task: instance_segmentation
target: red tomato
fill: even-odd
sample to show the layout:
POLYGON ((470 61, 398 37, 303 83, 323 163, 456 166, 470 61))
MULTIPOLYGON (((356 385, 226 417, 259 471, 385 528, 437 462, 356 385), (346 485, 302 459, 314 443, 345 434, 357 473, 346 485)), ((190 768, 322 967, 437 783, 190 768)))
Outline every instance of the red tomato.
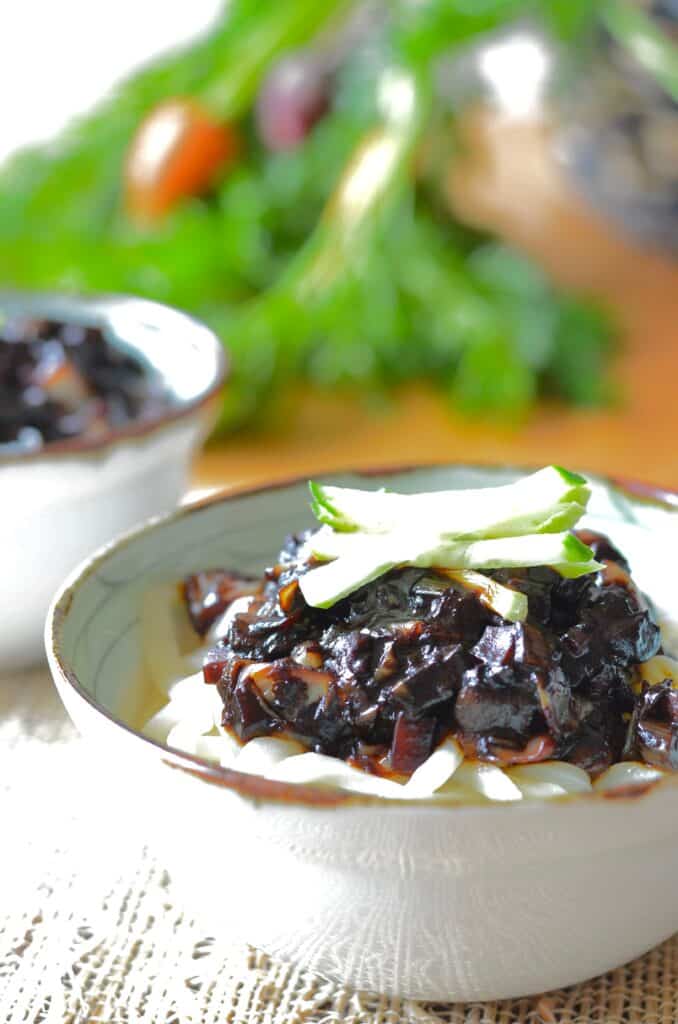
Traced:
POLYGON ((130 145, 125 166, 125 206, 135 219, 150 220, 160 217, 187 197, 198 195, 208 190, 223 171, 234 162, 239 148, 237 135, 231 125, 218 123, 195 99, 174 98, 159 105, 142 121, 130 145))

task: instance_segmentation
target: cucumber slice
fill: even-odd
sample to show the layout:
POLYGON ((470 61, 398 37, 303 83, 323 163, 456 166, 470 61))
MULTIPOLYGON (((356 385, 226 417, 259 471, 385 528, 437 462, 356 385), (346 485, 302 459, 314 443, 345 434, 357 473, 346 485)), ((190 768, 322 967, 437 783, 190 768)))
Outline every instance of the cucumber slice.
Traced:
MULTIPOLYGON (((469 570, 444 570, 444 574, 448 579, 476 592, 484 605, 507 621, 522 622, 527 618, 528 600, 526 596, 478 572, 469 570)), ((307 602, 315 607, 328 608, 355 590, 355 576, 348 570, 348 559, 338 559, 323 568, 322 579, 319 571, 313 570, 300 579, 300 587, 307 602), (334 588, 335 597, 328 597, 329 587, 334 588)), ((373 560, 361 559, 361 587, 395 567, 395 563, 384 561, 379 552, 375 550, 373 560)))
POLYGON ((559 467, 551 466, 509 485, 479 489, 433 492, 409 495, 383 491, 367 491, 310 484, 313 512, 321 522, 340 532, 360 530, 373 533, 387 533, 407 523, 428 527, 444 536, 473 538, 513 536, 525 533, 551 532, 572 526, 584 511, 590 492, 584 479, 559 467))
MULTIPOLYGON (((585 544, 567 532, 584 514, 590 494, 585 478, 557 466, 549 466, 512 484, 489 488, 409 494, 332 487, 310 482, 313 512, 324 525, 310 537, 300 556, 329 563, 315 568, 300 578, 300 588, 308 604, 324 609, 400 564, 457 571, 548 565, 569 578, 597 571, 601 567, 585 544)), ((524 617, 526 610, 507 587, 508 594, 498 593, 498 611, 507 618, 516 615, 524 617)), ((487 598, 489 585, 500 586, 483 576, 475 581, 487 598)))
POLYGON ((355 524, 343 520, 340 512, 331 502, 327 494, 328 489, 313 481, 309 481, 309 490, 311 494, 311 510, 320 523, 326 524, 339 531, 355 532, 359 527, 355 524))
POLYGON ((311 570, 299 578, 299 588, 308 605, 319 608, 329 608, 344 597, 388 572, 398 564, 405 564, 408 560, 407 555, 394 556, 395 549, 390 538, 376 538, 366 545, 364 537, 358 536, 352 554, 338 557, 324 565, 311 570))
POLYGON ((372 534, 359 531, 345 532, 336 531, 328 525, 324 525, 310 536, 300 551, 299 556, 303 562, 310 557, 322 561, 327 561, 355 555, 359 544, 361 551, 364 546, 369 550, 370 546, 380 542, 388 535, 382 534, 372 534))
MULTIPOLYGON (((576 502, 552 506, 546 518, 531 514, 513 522, 501 536, 506 537, 521 536, 526 534, 561 533, 573 527, 585 512, 585 507, 576 502)), ((339 532, 326 523, 309 538, 303 550, 305 557, 312 556, 321 560, 328 560, 350 554, 355 543, 356 535, 370 536, 375 539, 387 534, 345 529, 339 532)), ((456 534, 451 536, 446 533, 440 533, 441 540, 459 540, 466 541, 488 539, 497 539, 482 529, 479 536, 473 533, 456 534)))
POLYGON ((550 565, 563 575, 574 577, 596 571, 603 566, 594 560, 591 549, 571 534, 542 534, 474 541, 450 541, 420 532, 399 530, 385 535, 355 534, 343 541, 343 551, 333 560, 301 576, 299 582, 301 591, 308 604, 315 607, 328 608, 341 599, 399 565, 411 565, 423 568, 465 570, 550 565))
POLYGON ((430 547, 422 552, 415 564, 425 567, 490 569, 539 566, 564 566, 578 569, 583 565, 592 565, 591 572, 603 567, 593 560, 592 550, 570 533, 558 533, 496 538, 468 542, 443 540, 437 547, 430 547))

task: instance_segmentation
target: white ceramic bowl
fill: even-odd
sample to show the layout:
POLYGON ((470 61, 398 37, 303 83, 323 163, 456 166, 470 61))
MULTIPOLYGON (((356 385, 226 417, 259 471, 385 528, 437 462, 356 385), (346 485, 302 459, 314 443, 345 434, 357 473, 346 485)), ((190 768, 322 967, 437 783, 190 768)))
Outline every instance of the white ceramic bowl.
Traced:
MULTIPOLYGON (((258 947, 359 988, 432 1000, 492 999, 527 994, 583 980, 642 953, 678 929, 678 887, 674 884, 678 838, 678 780, 671 778, 633 790, 507 805, 445 807, 350 796, 339 791, 268 781, 220 768, 164 748, 136 732, 145 710, 140 657, 140 602, 147 586, 176 579, 190 571, 219 565, 258 571, 275 557, 284 533, 311 524, 305 486, 298 483, 246 493, 184 509, 109 546, 71 577, 52 607, 45 633, 50 665, 64 703, 81 731, 95 738, 98 770, 110 764, 120 793, 120 765, 129 765, 130 785, 141 793, 158 849, 188 910, 210 916, 214 929, 227 926, 258 947)), ((677 552, 675 495, 639 500, 627 490, 597 482, 587 523, 610 534, 630 557, 636 577, 664 613, 674 607, 677 552)), ((510 472, 447 467, 371 477, 373 485, 412 490, 497 483, 513 478, 510 472)))
POLYGON ((3 613, 0 634, 0 666, 8 668, 34 663, 43 657, 42 633, 49 601, 62 579, 80 560, 112 536, 149 517, 173 509, 185 488, 191 456, 213 425, 218 406, 218 394, 225 375, 225 360, 221 344, 207 328, 180 312, 141 299, 110 297, 87 300, 51 295, 0 293, 0 311, 10 315, 45 317, 102 326, 114 340, 153 366, 163 379, 171 396, 170 407, 156 419, 134 422, 94 442, 77 438, 49 445, 33 453, 0 456, 0 605, 3 613))

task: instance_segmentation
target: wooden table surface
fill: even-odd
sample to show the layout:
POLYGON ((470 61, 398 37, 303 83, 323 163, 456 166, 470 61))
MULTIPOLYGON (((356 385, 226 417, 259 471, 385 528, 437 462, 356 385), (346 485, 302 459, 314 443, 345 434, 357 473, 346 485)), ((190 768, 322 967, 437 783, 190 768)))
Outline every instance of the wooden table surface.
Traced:
POLYGON ((563 177, 551 154, 549 128, 542 123, 507 120, 480 110, 466 124, 467 155, 450 176, 448 190, 452 206, 470 222, 493 229, 534 256, 561 282, 602 296, 614 312, 622 329, 621 350, 612 371, 621 399, 613 409, 583 410, 544 405, 520 428, 472 422, 451 413, 439 396, 420 386, 410 388, 385 409, 370 409, 358 400, 308 393, 300 395, 298 419, 281 426, 275 433, 248 434, 212 443, 196 463, 194 482, 199 487, 232 487, 343 468, 454 461, 530 464, 556 463, 678 488, 678 266, 623 237, 586 208, 563 177))

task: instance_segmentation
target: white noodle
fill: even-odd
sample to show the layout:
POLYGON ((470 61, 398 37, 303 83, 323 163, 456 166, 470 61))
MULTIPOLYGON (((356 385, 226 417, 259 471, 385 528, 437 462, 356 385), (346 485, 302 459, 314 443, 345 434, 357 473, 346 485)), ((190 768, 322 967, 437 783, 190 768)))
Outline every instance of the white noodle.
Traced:
POLYGON ((659 769, 641 762, 620 762, 614 764, 598 777, 593 784, 593 788, 597 791, 608 790, 627 786, 642 785, 656 780, 662 777, 665 773, 659 769))
POLYGON ((515 785, 504 771, 497 766, 478 762, 464 761, 457 770, 452 780, 452 784, 469 790, 488 800, 501 802, 522 800, 521 790, 515 785))
POLYGON ((217 618, 208 631, 205 639, 208 643, 213 644, 226 635, 230 624, 236 614, 245 613, 254 598, 250 596, 244 596, 234 600, 221 615, 217 618))
POLYGON ((541 798, 591 791, 592 787, 589 775, 582 769, 567 762, 555 761, 548 761, 539 763, 512 766, 506 773, 518 787, 524 797, 541 798))
POLYGON ((234 761, 234 766, 237 770, 253 774, 267 775, 271 771, 282 761, 303 753, 305 749, 302 744, 290 739, 274 737, 257 737, 242 745, 234 761))
POLYGON ((201 668, 203 651, 199 649, 191 651, 191 645, 195 648, 195 638, 187 621, 187 617, 177 599, 177 587, 172 584, 159 584, 144 594, 141 611, 142 657, 146 673, 159 693, 168 696, 172 694, 175 684, 201 668))
POLYGON ((266 777, 273 780, 298 783, 312 783, 316 785, 339 787, 355 792, 393 798, 402 797, 404 788, 396 782, 376 776, 351 766, 341 759, 313 752, 309 752, 284 758, 273 768, 266 772, 266 777))
POLYGON ((429 797, 452 779, 463 761, 463 753, 458 743, 453 738, 447 738, 414 772, 403 788, 403 795, 409 799, 429 797))

